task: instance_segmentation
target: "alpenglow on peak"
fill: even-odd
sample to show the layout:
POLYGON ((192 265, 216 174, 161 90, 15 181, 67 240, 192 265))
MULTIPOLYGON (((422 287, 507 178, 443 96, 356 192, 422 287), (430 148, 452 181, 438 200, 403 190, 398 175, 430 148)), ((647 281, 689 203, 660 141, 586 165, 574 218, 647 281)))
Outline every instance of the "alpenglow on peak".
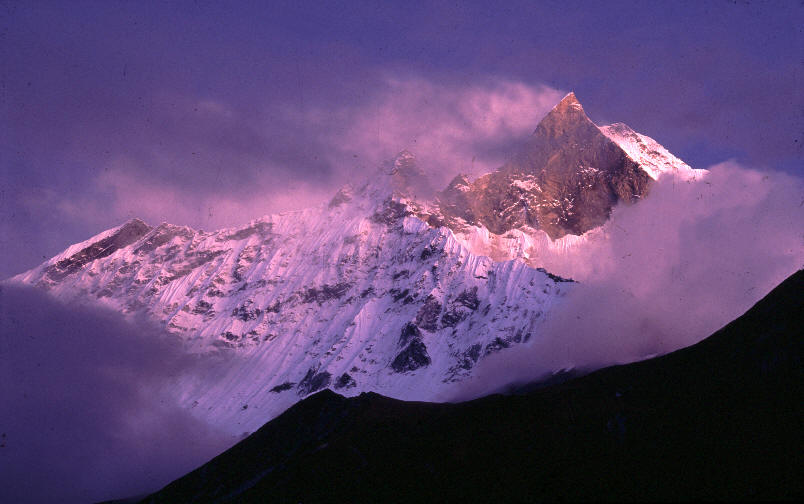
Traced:
POLYGON ((432 199, 428 193, 430 181, 411 152, 403 151, 364 180, 346 184, 329 203, 302 211, 262 217, 240 227, 209 232, 163 223, 154 227, 135 219, 76 244, 36 268, 15 277, 14 281, 36 285, 63 299, 92 299, 126 313, 147 314, 181 339, 188 351, 202 353, 232 352, 247 363, 176 387, 178 401, 208 422, 223 429, 252 429, 304 396, 328 386, 350 395, 372 390, 409 400, 432 400, 447 392, 449 385, 470 378, 481 359, 540 337, 544 316, 574 288, 574 282, 543 270, 538 247, 566 234, 581 234, 605 222, 614 204, 634 202, 646 194, 652 180, 645 169, 659 171, 686 166, 649 139, 621 125, 600 129, 588 118, 572 92, 543 119, 516 157, 497 170, 474 179, 460 175, 432 199))

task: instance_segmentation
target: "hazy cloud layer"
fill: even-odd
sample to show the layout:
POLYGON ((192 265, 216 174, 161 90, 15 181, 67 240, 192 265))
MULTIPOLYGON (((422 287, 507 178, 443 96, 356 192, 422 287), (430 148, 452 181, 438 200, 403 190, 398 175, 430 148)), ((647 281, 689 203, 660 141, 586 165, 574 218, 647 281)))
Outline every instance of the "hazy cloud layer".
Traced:
POLYGON ((109 212, 120 220, 136 216, 155 223, 166 221, 209 229, 243 224, 264 214, 299 209, 325 201, 345 182, 362 180, 404 148, 414 151, 440 186, 459 171, 485 172, 497 168, 563 95, 547 87, 493 79, 486 85, 443 85, 422 78, 388 79, 363 101, 338 108, 308 107, 303 112, 293 106, 279 106, 256 115, 244 115, 220 103, 208 101, 194 103, 174 101, 145 138, 130 135, 126 140, 130 153, 103 162, 103 169, 92 179, 93 193, 77 198, 75 194, 55 195, 61 210, 77 219, 108 218, 109 212), (275 138, 278 124, 285 131, 303 132, 307 150, 294 152, 289 138, 275 138), (171 139, 170 143, 156 141, 160 138, 171 139))
POLYGON ((0 286, 0 464, 0 493, 4 502, 33 503, 56 502, 85 503, 149 492, 203 463, 237 440, 211 429, 182 410, 161 390, 179 376, 215 364, 208 358, 204 362, 184 355, 171 337, 147 321, 125 321, 122 316, 103 308, 64 304, 35 289, 5 284, 0 286))
POLYGON ((328 156, 343 175, 359 175, 360 167, 371 169, 405 149, 416 155, 418 162, 439 187, 444 186, 459 172, 475 175, 496 169, 505 162, 534 130, 539 121, 564 96, 564 92, 542 85, 532 85, 501 78, 485 78, 482 83, 440 83, 421 77, 394 77, 386 76, 376 95, 359 106, 351 106, 336 110, 315 109, 307 111, 298 121, 313 124, 329 124, 334 116, 345 128, 334 131, 323 128, 322 143, 326 144, 328 156))
POLYGON ((543 258, 549 271, 582 280, 557 310, 551 312, 541 335, 529 346, 489 358, 480 365, 478 376, 461 395, 479 395, 513 382, 535 380, 550 372, 568 368, 597 367, 614 363, 623 363, 666 352, 697 342, 740 315, 785 278, 804 265, 804 185, 800 179, 782 173, 760 172, 728 162, 712 167, 709 175, 699 182, 679 182, 670 177, 662 177, 645 200, 633 206, 617 206, 602 235, 572 253, 548 255, 543 258))

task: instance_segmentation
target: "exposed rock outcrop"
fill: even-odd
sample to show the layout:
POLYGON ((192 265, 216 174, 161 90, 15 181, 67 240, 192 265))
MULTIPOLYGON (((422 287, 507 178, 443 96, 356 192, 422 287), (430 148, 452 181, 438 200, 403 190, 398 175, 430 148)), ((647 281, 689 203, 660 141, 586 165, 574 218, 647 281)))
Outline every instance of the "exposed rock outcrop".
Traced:
POLYGON ((484 226, 493 233, 500 234, 516 228, 543 229, 553 240, 570 233, 579 235, 602 224, 607 220, 614 205, 620 202, 631 203, 643 197, 648 191, 651 178, 624 150, 601 131, 587 116, 574 94, 570 93, 541 121, 521 152, 499 170, 482 176, 472 183, 463 175, 458 175, 438 197, 439 210, 446 225, 457 229, 467 224, 484 226))

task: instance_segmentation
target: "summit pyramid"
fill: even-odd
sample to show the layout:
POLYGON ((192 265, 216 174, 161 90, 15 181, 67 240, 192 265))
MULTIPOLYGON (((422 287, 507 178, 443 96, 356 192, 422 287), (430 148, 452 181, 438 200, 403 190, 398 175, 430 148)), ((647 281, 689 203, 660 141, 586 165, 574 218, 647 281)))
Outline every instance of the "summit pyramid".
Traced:
POLYGON ((500 169, 482 176, 467 186, 457 188, 453 183, 439 195, 439 206, 447 225, 460 227, 464 222, 470 225, 481 224, 497 235, 512 229, 532 228, 544 230, 553 240, 568 234, 579 235, 604 223, 615 205, 620 202, 632 203, 646 195, 651 178, 628 154, 589 119, 574 93, 568 93, 541 121, 521 151, 500 169))

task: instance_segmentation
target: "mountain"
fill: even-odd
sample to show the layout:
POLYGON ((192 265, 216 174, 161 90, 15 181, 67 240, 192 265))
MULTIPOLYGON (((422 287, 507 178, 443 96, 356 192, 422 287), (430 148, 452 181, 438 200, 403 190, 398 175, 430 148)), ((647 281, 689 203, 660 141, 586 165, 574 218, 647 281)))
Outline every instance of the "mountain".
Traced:
POLYGON ((518 396, 493 396, 457 404, 405 402, 367 393, 349 399, 326 390, 305 399, 223 454, 142 501, 149 503, 172 502, 509 502, 558 501, 800 500, 804 495, 803 423, 804 419, 804 344, 800 330, 800 316, 804 309, 804 270, 797 271, 743 315, 696 345, 651 360, 604 369, 578 379, 518 396))
POLYGON ((61 299, 84 299, 103 303, 126 313, 147 313, 182 338, 188 351, 198 353, 218 352, 234 359, 222 376, 190 378, 174 385, 179 402, 216 426, 239 434, 253 429, 308 394, 329 386, 350 395, 373 391, 408 399, 436 399, 456 382, 470 375, 477 362, 490 354, 529 341, 538 331, 552 305, 559 303, 574 283, 514 260, 499 262, 474 254, 457 242, 448 228, 431 228, 413 215, 405 200, 387 190, 396 174, 377 174, 376 183, 341 190, 329 203, 316 209, 264 217, 242 228, 208 232, 167 224, 151 227, 136 219, 71 248, 16 280, 42 287, 61 299))
POLYGON ((679 172, 688 177, 695 176, 694 171, 650 138, 636 133, 621 123, 600 129, 587 116, 574 94, 569 92, 539 124, 522 151, 500 169, 472 181, 459 174, 439 196, 438 205, 442 223, 454 228, 481 224, 494 234, 501 235, 512 229, 541 229, 553 240, 568 234, 580 235, 604 223, 616 203, 630 204, 646 196, 652 180, 667 171, 679 172))
POLYGON ((328 203, 307 210, 263 217, 242 227, 209 232, 163 223, 154 227, 135 219, 71 247, 45 263, 12 279, 43 288, 62 299, 100 302, 128 314, 148 314, 182 339, 189 353, 216 353, 233 360, 220 375, 180 377, 172 385, 178 402, 215 426, 237 434, 255 429, 303 397, 327 387, 351 396, 370 391, 409 400, 435 400, 450 396, 457 383, 470 377, 478 362, 490 354, 510 351, 540 335, 540 326, 575 283, 540 268, 538 251, 546 247, 566 247, 568 240, 584 241, 580 234, 604 222, 616 202, 630 203, 646 195, 653 176, 668 171, 691 178, 698 174, 649 138, 617 125, 602 129, 590 121, 571 92, 541 121, 521 152, 499 170, 472 181, 459 177, 438 194, 413 154, 405 150, 361 184, 343 186, 328 203))

